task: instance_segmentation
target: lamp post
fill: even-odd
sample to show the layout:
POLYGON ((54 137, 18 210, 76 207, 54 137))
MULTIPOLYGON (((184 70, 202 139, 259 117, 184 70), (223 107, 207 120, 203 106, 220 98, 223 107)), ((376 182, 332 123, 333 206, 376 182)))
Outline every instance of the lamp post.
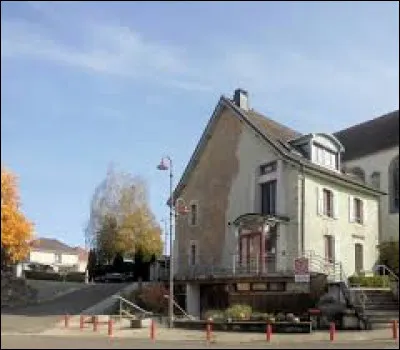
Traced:
POLYGON ((163 224, 164 222, 164 244, 165 248, 164 251, 165 255, 167 255, 167 234, 168 236, 167 229, 167 220, 164 218, 160 220, 163 224))
POLYGON ((172 234, 173 224, 173 208, 174 204, 173 191, 173 165, 172 160, 169 156, 165 156, 167 157, 162 158, 160 163, 157 167, 158 170, 165 171, 169 170, 170 186, 170 205, 169 214, 170 226, 169 230, 170 238, 169 244, 170 252, 170 259, 169 266, 170 264, 169 279, 169 310, 168 314, 169 322, 169 327, 172 328, 173 326, 173 322, 174 312, 173 308, 174 296, 174 283, 173 276, 174 278, 173 263, 173 238, 172 234), (169 164, 166 164, 166 159, 169 164))

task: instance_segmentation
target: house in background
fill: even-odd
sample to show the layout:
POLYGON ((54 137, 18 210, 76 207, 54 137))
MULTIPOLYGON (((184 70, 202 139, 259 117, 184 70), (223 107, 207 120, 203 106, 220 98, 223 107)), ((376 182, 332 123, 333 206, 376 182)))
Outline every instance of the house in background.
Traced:
POLYGON ((85 259, 87 260, 87 255, 83 254, 83 250, 80 248, 73 248, 55 239, 43 238, 39 238, 30 242, 30 250, 28 258, 24 264, 24 267, 34 264, 47 265, 52 267, 55 272, 68 271, 75 271, 84 272, 86 268, 86 263, 84 263, 85 259))
POLYGON ((86 249, 79 247, 75 247, 74 249, 78 254, 78 271, 81 272, 85 272, 87 267, 88 257, 88 252, 86 249))
POLYGON ((397 110, 376 118, 338 132, 334 134, 340 141, 346 150, 342 158, 344 171, 358 177, 362 181, 389 194, 381 197, 380 206, 380 241, 399 240, 399 198, 400 194, 399 179, 399 110, 397 110))
POLYGON ((378 258, 379 216, 379 201, 384 192, 352 176, 342 173, 340 164, 347 151, 338 138, 331 134, 321 133, 301 134, 251 109, 247 92, 238 88, 232 99, 221 96, 195 150, 174 192, 175 206, 181 200, 190 210, 189 215, 176 217, 175 258, 177 287, 185 291, 187 312, 198 317, 204 310, 224 308, 233 303, 246 303, 261 311, 273 308, 294 310, 301 305, 307 305, 303 296, 320 292, 325 281, 341 282, 348 276, 367 270, 372 270, 378 258), (298 272, 310 279, 302 281, 296 280, 295 262, 307 257, 306 264, 298 272))

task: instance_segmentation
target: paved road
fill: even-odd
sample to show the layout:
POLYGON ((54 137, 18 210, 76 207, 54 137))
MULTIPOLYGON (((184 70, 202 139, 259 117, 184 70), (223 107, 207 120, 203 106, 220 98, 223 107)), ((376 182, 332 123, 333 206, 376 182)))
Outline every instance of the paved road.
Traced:
POLYGON ((199 348, 216 349, 261 349, 265 348, 276 349, 365 349, 398 349, 398 342, 390 341, 358 341, 343 343, 332 343, 319 341, 307 343, 302 342, 281 344, 267 344, 263 342, 243 343, 239 345, 231 344, 212 344, 208 345, 204 342, 176 341, 166 341, 153 343, 149 340, 126 339, 109 339, 105 337, 94 338, 80 337, 42 336, 40 335, 2 335, 1 340, 1 349, 58 349, 56 348, 68 349, 132 349, 140 348, 145 349, 195 349, 199 348))
POLYGON ((52 326, 55 322, 59 321, 62 315, 69 314, 73 315, 78 314, 82 311, 96 304, 110 296, 116 293, 127 285, 125 284, 95 284, 83 289, 75 291, 54 300, 35 305, 13 309, 2 309, 1 314, 1 332, 35 333, 43 331, 52 326))

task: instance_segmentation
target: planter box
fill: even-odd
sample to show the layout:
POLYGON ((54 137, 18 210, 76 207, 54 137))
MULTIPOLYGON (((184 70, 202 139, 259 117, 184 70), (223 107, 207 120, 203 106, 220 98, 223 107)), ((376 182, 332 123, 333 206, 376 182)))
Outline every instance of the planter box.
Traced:
MULTIPOLYGON (((212 322, 212 326, 213 330, 218 331, 252 332, 265 333, 266 329, 266 321, 233 321, 231 322, 212 322)), ((276 322, 271 324, 273 333, 311 333, 312 329, 311 322, 300 322, 296 323, 290 322, 276 322)), ((179 328, 195 330, 204 330, 206 327, 207 321, 201 320, 202 321, 192 320, 187 320, 183 321, 174 321, 174 327, 179 328)))
POLYGON ((151 325, 151 318, 145 318, 143 319, 131 319, 130 322, 130 328, 138 329, 139 328, 149 328, 151 325))

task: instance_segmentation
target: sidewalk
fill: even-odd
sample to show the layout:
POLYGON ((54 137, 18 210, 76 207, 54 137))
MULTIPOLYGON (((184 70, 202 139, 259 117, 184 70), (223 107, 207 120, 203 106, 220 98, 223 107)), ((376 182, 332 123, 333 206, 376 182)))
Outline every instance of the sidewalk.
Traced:
MULTIPOLYGON (((70 318, 69 329, 64 328, 64 322, 60 322, 55 328, 44 331, 43 335, 61 336, 100 337, 107 337, 108 326, 105 322, 98 325, 98 330, 94 333, 92 324, 87 323, 82 331, 79 328, 79 317, 70 318)), ((364 341, 385 341, 392 340, 392 330, 388 325, 388 328, 369 331, 338 331, 335 335, 335 342, 364 341)), ((206 332, 197 330, 170 329, 157 325, 155 333, 155 341, 191 341, 206 342, 206 332)), ((212 343, 238 344, 256 342, 266 342, 266 335, 261 333, 237 332, 225 332, 220 331, 212 333, 212 343)), ((313 342, 329 342, 330 338, 329 331, 316 331, 309 334, 272 334, 271 340, 271 344, 297 343, 302 342, 306 343, 313 342)), ((122 323, 121 326, 118 322, 113 325, 113 338, 129 338, 141 340, 150 340, 150 328, 134 329, 127 328, 127 322, 122 323)), ((104 322, 108 319, 104 317, 100 317, 104 322)))

